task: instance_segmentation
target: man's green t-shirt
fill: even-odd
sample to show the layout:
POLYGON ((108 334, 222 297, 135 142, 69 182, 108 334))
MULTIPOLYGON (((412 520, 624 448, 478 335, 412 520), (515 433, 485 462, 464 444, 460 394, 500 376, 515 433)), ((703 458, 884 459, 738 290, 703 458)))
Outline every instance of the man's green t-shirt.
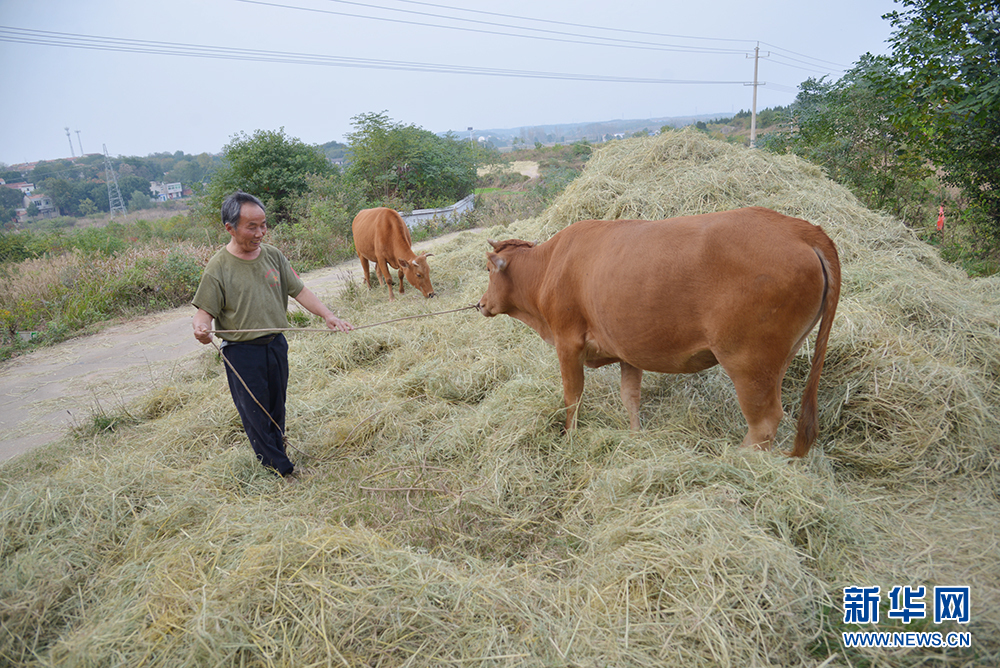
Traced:
MULTIPOLYGON (((224 246, 208 262, 192 303, 212 315, 215 320, 215 328, 221 330, 280 329, 288 327, 287 315, 288 297, 296 297, 305 286, 288 261, 276 247, 262 243, 257 259, 246 260, 235 257, 224 246)), ((240 342, 266 336, 267 331, 235 334, 219 334, 225 341, 240 342)))

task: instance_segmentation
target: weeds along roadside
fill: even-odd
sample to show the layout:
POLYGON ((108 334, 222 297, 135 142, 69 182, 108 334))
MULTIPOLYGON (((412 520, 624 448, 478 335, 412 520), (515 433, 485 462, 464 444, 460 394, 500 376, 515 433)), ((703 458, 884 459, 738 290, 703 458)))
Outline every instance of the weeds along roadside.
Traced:
MULTIPOLYGON (((153 221, 143 220, 75 230, 53 225, 44 230, 0 233, 0 361, 83 334, 99 330, 104 325, 189 304, 208 259, 225 241, 225 234, 216 221, 207 221, 191 213, 153 221)), ((300 273, 347 261, 355 256, 349 228, 354 212, 338 211, 315 199, 302 209, 296 221, 271 228, 267 240, 281 249, 300 273)), ((502 225, 538 214, 577 174, 577 170, 558 167, 546 178, 478 195, 476 211, 454 223, 434 221, 416 226, 412 235, 415 242, 471 227, 502 225)))

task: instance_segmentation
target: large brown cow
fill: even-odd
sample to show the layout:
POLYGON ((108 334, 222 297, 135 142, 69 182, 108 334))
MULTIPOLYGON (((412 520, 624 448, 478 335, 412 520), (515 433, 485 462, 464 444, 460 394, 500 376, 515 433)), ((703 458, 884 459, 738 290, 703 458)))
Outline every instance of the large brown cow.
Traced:
POLYGON ((574 429, 584 383, 584 366, 597 367, 616 362, 621 365, 621 396, 630 417, 630 428, 638 429, 642 370, 670 373, 693 373, 720 364, 734 383, 738 400, 749 427, 743 445, 769 449, 782 416, 781 383, 789 364, 813 327, 820 322, 810 374, 803 395, 792 456, 805 456, 817 434, 817 388, 842 283, 839 260, 834 243, 818 226, 762 208, 745 209, 658 221, 581 221, 566 228, 541 245, 519 240, 490 242, 494 251, 488 254, 489 286, 477 306, 487 318, 503 313, 525 322, 557 350, 567 410, 566 429, 574 429))
POLYGON ((353 222, 352 228, 355 247, 364 272, 365 283, 369 284, 370 277, 369 262, 374 262, 379 280, 388 286, 390 301, 394 300, 390 267, 398 270, 400 295, 404 293, 403 276, 426 297, 434 297, 435 293, 430 280, 430 270, 426 259, 434 254, 417 255, 413 252, 409 229, 397 211, 383 207, 359 211, 353 222))

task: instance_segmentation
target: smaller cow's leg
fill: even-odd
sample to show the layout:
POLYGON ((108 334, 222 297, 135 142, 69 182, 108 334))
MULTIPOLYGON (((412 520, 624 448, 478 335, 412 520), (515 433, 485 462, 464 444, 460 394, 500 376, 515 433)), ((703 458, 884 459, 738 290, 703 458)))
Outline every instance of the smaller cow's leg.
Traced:
POLYGON ((642 370, 621 360, 621 397, 624 405, 629 415, 630 429, 634 431, 640 431, 640 421, 639 414, 641 390, 642 370))
POLYGON ((390 301, 394 301, 393 286, 392 276, 387 263, 383 258, 376 261, 376 268, 382 282, 386 284, 388 288, 390 301))
POLYGON ((398 271, 399 287, 399 291, 402 296, 404 293, 404 271, 402 265, 398 271))
POLYGON ((369 288, 371 287, 370 282, 370 271, 369 260, 364 257, 359 255, 359 257, 363 271, 365 285, 369 288))
POLYGON ((577 426, 577 413, 583 392, 584 382, 584 367, 581 357, 581 351, 574 348, 564 348, 556 347, 559 360, 564 392, 564 399, 567 412, 565 426, 567 432, 574 430, 577 426))

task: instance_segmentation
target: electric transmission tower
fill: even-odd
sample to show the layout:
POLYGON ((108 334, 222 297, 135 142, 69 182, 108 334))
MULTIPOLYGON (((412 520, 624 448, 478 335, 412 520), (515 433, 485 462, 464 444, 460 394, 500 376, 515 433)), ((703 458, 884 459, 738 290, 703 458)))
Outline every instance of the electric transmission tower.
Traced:
POLYGON ((116 211, 120 211, 123 216, 126 215, 126 209, 120 191, 116 176, 105 144, 103 145, 105 163, 106 181, 108 188, 110 210, 111 218, 114 218, 116 211))

